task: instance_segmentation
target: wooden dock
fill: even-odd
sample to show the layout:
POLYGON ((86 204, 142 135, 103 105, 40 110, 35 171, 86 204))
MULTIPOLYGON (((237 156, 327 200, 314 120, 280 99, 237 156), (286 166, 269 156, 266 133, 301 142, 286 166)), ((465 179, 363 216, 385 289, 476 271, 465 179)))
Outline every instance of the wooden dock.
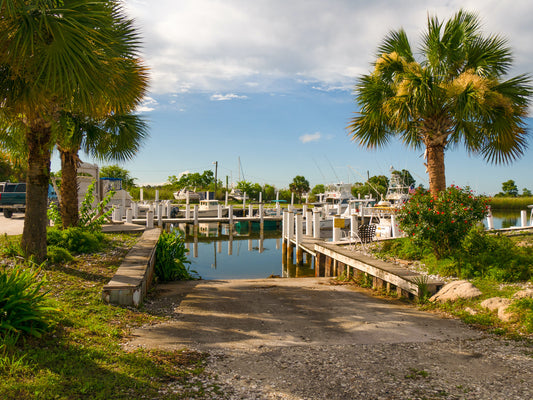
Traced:
POLYGON ((342 275, 348 278, 352 277, 359 280, 364 279, 371 280, 372 287, 379 290, 384 290, 389 293, 394 291, 398 296, 409 297, 422 297, 424 290, 431 294, 436 293, 445 283, 437 281, 398 265, 373 258, 353 249, 349 243, 344 244, 328 242, 323 239, 318 239, 304 234, 299 244, 295 239, 284 240, 283 245, 284 252, 282 256, 292 259, 294 250, 296 250, 296 263, 301 262, 303 252, 313 255, 315 259, 315 277, 337 277, 342 275))

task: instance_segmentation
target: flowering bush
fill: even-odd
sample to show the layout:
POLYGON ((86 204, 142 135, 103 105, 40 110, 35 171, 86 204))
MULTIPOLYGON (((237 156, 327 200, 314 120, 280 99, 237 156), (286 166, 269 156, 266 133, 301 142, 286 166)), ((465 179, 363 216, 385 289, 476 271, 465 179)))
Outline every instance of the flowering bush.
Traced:
POLYGON ((449 255, 454 249, 458 249, 471 228, 485 217, 488 211, 488 206, 486 200, 475 196, 469 188, 461 188, 453 185, 441 192, 435 197, 425 190, 418 190, 404 206, 398 214, 401 229, 418 244, 430 247, 435 255, 439 259, 449 255))

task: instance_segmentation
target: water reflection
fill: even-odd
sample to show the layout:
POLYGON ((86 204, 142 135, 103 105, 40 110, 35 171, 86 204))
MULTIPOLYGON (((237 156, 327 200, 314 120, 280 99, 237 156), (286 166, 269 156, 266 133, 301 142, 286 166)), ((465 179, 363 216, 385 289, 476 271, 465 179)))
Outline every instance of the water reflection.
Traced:
POLYGON ((282 257, 281 234, 280 229, 257 230, 252 226, 248 230, 246 225, 230 229, 229 224, 208 223, 210 224, 201 224, 195 229, 192 225, 181 224, 177 226, 185 235, 186 246, 190 252, 191 269, 196 271, 204 279, 252 279, 273 277, 299 277, 314 276, 314 257, 304 253, 304 259, 300 266, 296 264, 294 258, 282 257))

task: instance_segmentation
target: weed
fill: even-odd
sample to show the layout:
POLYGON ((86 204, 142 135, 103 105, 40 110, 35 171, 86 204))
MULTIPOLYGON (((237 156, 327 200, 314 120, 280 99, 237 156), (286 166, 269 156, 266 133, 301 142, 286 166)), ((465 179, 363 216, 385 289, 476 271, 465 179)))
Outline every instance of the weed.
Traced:
POLYGON ((178 229, 173 229, 169 232, 162 232, 159 238, 156 249, 155 275, 162 281, 189 280, 194 278, 192 274, 196 271, 190 271, 187 265, 191 263, 187 258, 188 249, 185 246, 183 235, 178 229))
POLYGON ((405 375, 405 378, 408 379, 416 379, 427 378, 429 377, 429 373, 427 371, 423 370, 419 370, 414 368, 410 368, 410 373, 405 375))

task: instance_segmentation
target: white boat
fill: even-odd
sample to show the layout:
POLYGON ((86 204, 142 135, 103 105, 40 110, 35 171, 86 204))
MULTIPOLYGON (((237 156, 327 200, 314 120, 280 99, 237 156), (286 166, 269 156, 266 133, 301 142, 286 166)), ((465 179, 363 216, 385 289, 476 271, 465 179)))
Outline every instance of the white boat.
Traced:
POLYGON ((182 200, 186 201, 188 196, 189 201, 199 201, 201 196, 197 193, 193 191, 185 189, 183 189, 173 193, 174 198, 177 200, 182 200))
MULTIPOLYGON (((199 218, 206 217, 218 217, 218 212, 219 204, 218 200, 200 200, 198 208, 198 214, 199 218)), ((228 208, 222 208, 222 217, 228 217, 228 208)))
POLYGON ((244 193, 239 189, 233 188, 229 194, 227 196, 237 201, 243 201, 244 199, 244 193))

